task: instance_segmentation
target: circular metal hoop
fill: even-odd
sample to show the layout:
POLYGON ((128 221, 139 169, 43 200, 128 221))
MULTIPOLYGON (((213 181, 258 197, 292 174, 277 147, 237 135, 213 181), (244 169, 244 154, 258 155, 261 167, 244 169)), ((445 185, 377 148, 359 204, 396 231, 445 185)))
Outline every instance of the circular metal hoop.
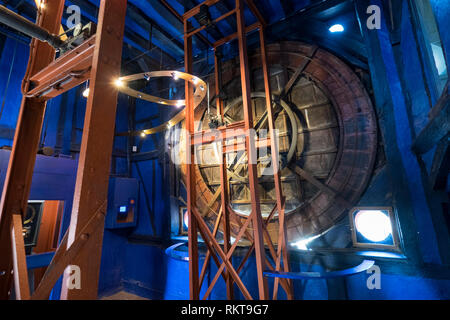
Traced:
MULTIPOLYGON (((190 82, 194 87, 194 110, 203 101, 207 93, 207 84, 200 78, 187 73, 176 71, 154 71, 152 72, 140 73, 119 78, 117 87, 119 91, 130 96, 147 101, 169 106, 175 106, 179 108, 183 107, 186 103, 185 100, 170 100, 157 97, 132 89, 126 85, 126 83, 143 79, 148 81, 152 78, 165 77, 170 77, 176 80, 181 79, 190 82)), ((119 133, 118 136, 137 136, 142 133, 149 135, 164 131, 174 126, 180 122, 185 118, 185 110, 182 110, 170 120, 158 126, 136 132, 129 132, 119 133)))
POLYGON ((140 73, 119 78, 120 83, 118 85, 119 91, 133 97, 147 101, 164 105, 181 107, 186 105, 185 100, 173 100, 165 99, 151 95, 132 89, 125 85, 125 83, 144 79, 148 81, 152 78, 166 77, 170 77, 175 80, 182 79, 189 82, 195 86, 194 95, 194 107, 201 103, 205 97, 207 92, 207 86, 204 81, 197 77, 187 73, 176 71, 154 71, 152 72, 140 73))

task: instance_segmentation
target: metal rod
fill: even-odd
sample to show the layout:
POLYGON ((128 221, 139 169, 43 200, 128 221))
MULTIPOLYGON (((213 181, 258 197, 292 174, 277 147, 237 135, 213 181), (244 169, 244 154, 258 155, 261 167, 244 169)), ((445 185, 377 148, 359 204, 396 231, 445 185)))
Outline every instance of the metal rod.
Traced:
POLYGON ((14 12, 2 5, 0 5, 0 22, 26 35, 44 42, 46 42, 56 49, 61 48, 64 42, 57 36, 50 33, 46 30, 33 23, 14 12))

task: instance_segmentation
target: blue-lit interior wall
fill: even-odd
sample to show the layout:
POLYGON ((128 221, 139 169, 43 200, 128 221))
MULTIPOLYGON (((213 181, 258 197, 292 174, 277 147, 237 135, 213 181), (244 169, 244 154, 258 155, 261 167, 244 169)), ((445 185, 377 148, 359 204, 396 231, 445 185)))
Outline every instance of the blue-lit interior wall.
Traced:
MULTIPOLYGON (((385 143, 388 164, 376 172, 359 206, 393 206, 397 208, 407 259, 375 258, 382 271, 382 289, 373 291, 366 288, 367 273, 343 279, 295 281, 295 292, 298 299, 424 299, 450 298, 450 276, 446 225, 435 216, 443 196, 430 195, 424 182, 423 171, 430 168, 434 150, 424 157, 424 167, 419 166, 412 154, 405 158, 410 142, 426 126, 430 104, 425 91, 425 80, 417 75, 421 73, 420 59, 409 10, 405 0, 402 11, 400 44, 393 49, 389 41, 385 18, 382 30, 378 31, 368 45, 376 43, 378 47, 367 50, 375 62, 370 67, 373 76, 379 66, 376 61, 383 62, 386 69, 396 72, 372 79, 373 86, 387 86, 395 110, 379 119, 381 134, 385 143)), ((185 299, 189 298, 188 263, 170 258, 164 251, 171 243, 171 235, 176 199, 171 199, 169 181, 169 160, 163 151, 147 160, 135 161, 129 166, 126 156, 127 138, 116 138, 111 174, 115 176, 130 176, 139 180, 138 223, 136 228, 121 230, 105 230, 99 290, 101 296, 124 290, 154 299, 185 299)), ((0 146, 11 146, 21 100, 20 88, 28 57, 28 45, 18 36, 0 34, 0 101, 3 110, 0 117, 0 146)), ((84 87, 79 87, 53 100, 48 105, 41 139, 42 145, 54 148, 56 153, 62 156, 75 155, 80 148, 86 100, 80 95, 84 87)), ((76 161, 52 157, 47 165, 45 157, 39 156, 36 169, 48 166, 33 183, 31 198, 52 198, 38 185, 53 181, 49 167, 68 176, 66 186, 54 185, 59 197, 66 201, 62 232, 68 228, 75 175, 76 161)), ((348 253, 322 256, 308 252, 292 251, 292 271, 322 271, 357 264, 362 258, 348 253)), ((167 119, 170 111, 142 101, 136 101, 135 114, 136 130, 159 124, 162 118, 167 119), (154 120, 143 121, 154 115, 154 120)), ((447 57, 450 53, 449 17, 450 5, 447 1, 431 0, 447 57)), ((138 147, 138 154, 168 149, 164 134, 151 137, 134 139, 131 144, 138 147)), ((327 242, 339 248, 345 248, 350 238, 348 221, 344 218, 328 236, 327 242)), ((130 98, 120 95, 116 131, 121 132, 128 130, 130 98)), ((241 275, 253 296, 257 295, 254 261, 250 260, 241 275)), ((331 38, 321 44, 351 64, 352 58, 337 53, 331 38)), ((227 296, 221 279, 211 298, 223 299, 227 296)), ((374 100, 379 117, 383 109, 383 100, 376 89, 374 100)), ((0 153, 2 182, 6 171, 7 155, 0 153)), ((208 276, 210 281, 217 268, 212 265, 208 276)), ((380 6, 382 1, 372 1, 380 6)))

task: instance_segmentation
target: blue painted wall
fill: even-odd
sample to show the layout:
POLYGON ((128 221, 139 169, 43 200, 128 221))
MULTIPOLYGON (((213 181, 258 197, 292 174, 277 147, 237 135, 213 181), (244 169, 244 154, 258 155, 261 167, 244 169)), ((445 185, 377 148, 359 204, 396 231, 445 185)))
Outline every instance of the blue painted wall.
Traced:
POLYGON ((0 146, 11 146, 17 119, 19 113, 21 100, 22 98, 20 94, 22 80, 25 73, 26 63, 28 56, 29 47, 25 44, 16 40, 0 35, 0 39, 1 47, 3 48, 0 61, 0 120, 0 127, 2 130, 3 135, 0 135, 0 146))

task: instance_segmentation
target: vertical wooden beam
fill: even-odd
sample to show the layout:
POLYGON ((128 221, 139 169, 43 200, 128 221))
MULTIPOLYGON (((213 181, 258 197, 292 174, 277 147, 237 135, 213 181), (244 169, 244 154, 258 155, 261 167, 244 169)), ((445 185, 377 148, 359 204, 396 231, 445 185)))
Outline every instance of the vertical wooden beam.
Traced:
MULTIPOLYGON (((190 290, 190 300, 200 300, 198 253, 198 223, 193 213, 193 209, 196 197, 195 192, 195 174, 194 159, 191 141, 194 131, 194 95, 193 88, 189 81, 185 81, 185 88, 186 110, 186 180, 187 198, 188 222, 189 268, 190 290)), ((184 19, 184 40, 185 62, 185 72, 192 74, 193 70, 192 51, 192 38, 187 36, 191 27, 190 23, 184 19)))
MULTIPOLYGON (((224 144, 222 140, 220 152, 222 156, 220 167, 221 195, 221 206, 223 214, 223 228, 224 248, 224 252, 226 256, 231 248, 230 239, 230 224, 228 206, 228 201, 229 197, 228 188, 227 165, 227 155, 223 152, 223 148, 224 144)), ((224 119, 224 115, 223 102, 220 96, 221 85, 220 72, 222 72, 221 68, 221 64, 220 57, 217 56, 217 52, 215 52, 215 58, 214 56, 215 66, 215 85, 216 101, 217 109, 221 116, 222 121, 224 119)), ((226 271, 227 280, 226 278, 227 298, 232 301, 234 297, 233 288, 233 280, 228 270, 226 271)), ((231 264, 231 257, 230 262, 231 264)))
MULTIPOLYGON (((85 121, 72 213, 68 239, 69 248, 88 222, 102 204, 107 200, 111 158, 113 145, 118 91, 113 85, 120 75, 121 58, 127 2, 126 0, 102 0, 100 5, 97 34, 91 74, 90 88, 91 92, 87 102, 85 121)), ((71 264, 79 267, 81 271, 81 290, 69 290, 64 280, 61 299, 84 299, 92 300, 97 298, 99 270, 102 250, 103 230, 103 220, 98 232, 89 235, 89 240, 83 249, 71 264)))
MULTIPOLYGON (((281 254, 283 257, 284 272, 289 272, 289 260, 287 248, 285 213, 279 163, 279 155, 278 138, 275 131, 275 126, 272 103, 270 83, 269 72, 267 60, 267 55, 265 43, 265 38, 263 26, 260 26, 259 31, 261 51, 261 58, 263 70, 266 101, 266 105, 268 116, 268 122, 270 134, 271 144, 272 165, 277 202, 277 209, 279 217, 279 234, 276 267, 276 271, 280 270, 281 254)), ((287 296, 289 300, 293 300, 292 281, 288 280, 288 286, 287 296)), ((274 285, 274 290, 273 295, 275 300, 277 296, 278 287, 280 279, 276 277, 274 285)))
POLYGON ((259 297, 262 300, 268 300, 268 292, 267 281, 262 274, 265 270, 265 252, 262 228, 262 219, 260 205, 260 199, 258 191, 257 162, 257 154, 255 146, 253 123, 253 115, 251 99, 250 76, 248 62, 247 46, 244 16, 244 9, 243 0, 236 0, 237 32, 239 48, 239 53, 243 102, 245 129, 247 133, 246 138, 246 142, 248 162, 248 174, 253 216, 252 224, 254 232, 255 251, 256 259, 258 283, 259 297))
MULTIPOLYGON (((23 214, 26 210, 36 156, 38 150, 46 104, 45 101, 23 97, 12 150, 0 205, 0 299, 8 299, 12 279, 11 272, 13 265, 11 239, 11 227, 13 214, 23 214)), ((22 91, 27 92, 29 85, 28 79, 50 64, 55 59, 55 50, 46 43, 33 39, 30 46, 30 57, 26 74, 23 82, 22 91)), ((53 34, 57 34, 59 30, 64 6, 64 0, 55 0, 43 10, 38 11, 37 24, 53 34)))
POLYGON ((28 300, 30 297, 30 291, 28 277, 28 272, 27 267, 25 250, 23 232, 22 215, 18 214, 14 214, 13 218, 11 234, 11 239, 13 250, 13 271, 15 292, 15 296, 16 300, 28 300))

